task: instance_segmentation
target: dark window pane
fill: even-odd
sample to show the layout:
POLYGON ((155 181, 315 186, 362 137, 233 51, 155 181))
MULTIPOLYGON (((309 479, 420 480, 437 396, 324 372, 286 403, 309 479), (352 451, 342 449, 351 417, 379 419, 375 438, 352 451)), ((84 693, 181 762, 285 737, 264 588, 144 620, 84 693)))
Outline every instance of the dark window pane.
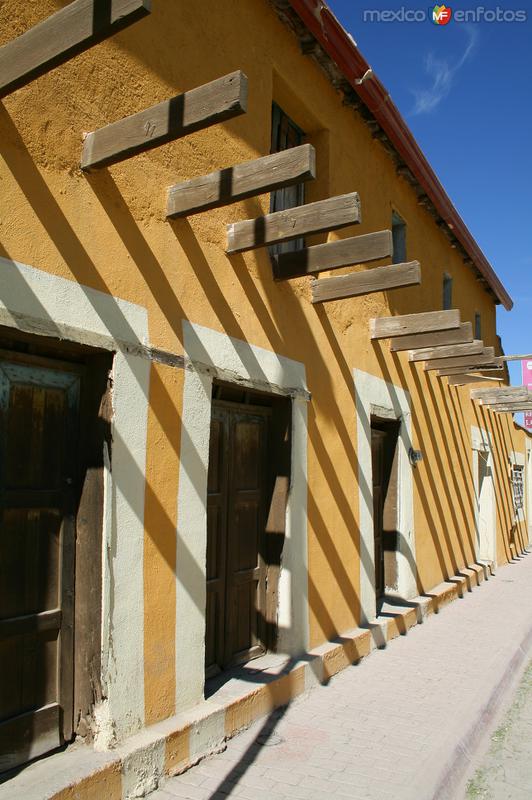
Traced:
POLYGON ((481 331, 481 315, 478 311, 475 314, 475 327, 474 325, 475 333, 475 339, 479 340, 482 338, 481 331))
MULTIPOLYGON (((302 145, 304 135, 302 130, 286 115, 278 105, 274 103, 272 107, 272 139, 271 152, 274 153, 302 145)), ((288 187, 271 192, 270 208, 271 212, 284 210, 304 204, 304 183, 288 187)), ((304 247, 304 238, 300 238, 276 245, 272 245, 269 249, 271 254, 275 255, 282 252, 290 252, 304 247)))
POLYGON ((443 281, 443 295, 442 306, 443 310, 448 310, 452 308, 452 288, 453 280, 451 276, 444 272, 443 281))
POLYGON ((406 225, 403 219, 394 211, 392 214, 392 228, 393 254, 392 263, 403 263, 407 261, 406 252, 406 225))

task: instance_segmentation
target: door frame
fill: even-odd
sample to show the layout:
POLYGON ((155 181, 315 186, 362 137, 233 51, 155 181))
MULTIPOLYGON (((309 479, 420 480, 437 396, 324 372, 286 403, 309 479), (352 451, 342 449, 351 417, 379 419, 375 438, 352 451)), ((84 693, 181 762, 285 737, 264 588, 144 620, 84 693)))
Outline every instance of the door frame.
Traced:
POLYGON ((474 495, 474 515, 476 539, 476 546, 475 559, 480 562, 485 561, 492 562, 495 568, 497 564, 495 492, 494 483, 494 463, 492 447, 492 436, 490 432, 477 426, 471 426, 472 463, 474 495), (483 496, 485 505, 482 510, 480 506, 481 499, 479 495, 479 461, 482 458, 486 459, 486 464, 489 474, 483 479, 487 482, 483 496), (485 541, 481 541, 481 532, 480 521, 481 517, 485 517, 488 526, 485 541))
MULTIPOLYGON (((273 407, 265 405, 256 405, 225 400, 213 399, 211 423, 223 421, 225 415, 227 423, 222 444, 224 450, 226 473, 221 479, 226 493, 221 508, 224 519, 220 526, 220 538, 224 538, 223 546, 224 550, 221 566, 223 574, 223 590, 221 621, 215 648, 221 663, 216 665, 220 671, 241 663, 246 662, 268 650, 270 645, 267 629, 267 597, 266 586, 268 579, 268 564, 266 551, 266 517, 264 503, 266 493, 268 488, 270 464, 268 442, 271 435, 271 419, 273 415, 273 407), (233 621, 228 606, 229 578, 234 559, 234 543, 230 536, 232 511, 235 492, 233 482, 234 448, 232 442, 234 418, 244 416, 261 418, 264 424, 263 435, 264 449, 259 453, 261 462, 259 466, 260 484, 263 495, 259 505, 261 521, 264 525, 261 540, 257 542, 257 556, 260 562, 259 592, 260 596, 258 611, 262 618, 257 633, 258 643, 244 654, 232 652, 233 621)), ((217 548, 222 547, 222 542, 218 539, 217 548)), ((206 669, 206 679, 210 671, 206 669)))
POLYGON ((0 298, 0 325, 38 337, 42 336, 59 341, 75 343, 113 353, 113 383, 112 408, 113 453, 112 473, 108 458, 104 476, 102 551, 98 556, 102 559, 101 678, 103 697, 95 706, 98 722, 95 745, 103 749, 141 728, 145 718, 144 687, 144 504, 150 361, 143 353, 150 341, 147 310, 143 307, 35 267, 0 256, 0 270, 2 274, 2 294, 0 298))
MULTIPOLYGON (((375 433, 383 443, 383 447, 381 451, 381 477, 385 475, 387 466, 389 466, 389 475, 387 493, 382 496, 380 542, 381 564, 375 563, 375 578, 376 602, 384 595, 387 589, 393 589, 395 585, 390 582, 385 583, 392 573, 394 576, 397 563, 397 535, 396 531, 398 520, 399 496, 398 453, 398 442, 400 425, 398 420, 384 418, 371 415, 372 476, 372 491, 375 496, 374 454, 373 441, 375 433), (385 536, 386 520, 390 487, 395 491, 395 517, 393 535, 395 542, 395 547, 386 546, 385 536), (393 442, 393 454, 387 448, 389 442, 393 442), (380 581, 382 585, 380 593, 378 592, 380 581), (390 463, 387 457, 392 455, 390 463)), ((375 531, 375 516, 374 517, 374 552, 378 551, 375 531)), ((375 515, 375 503, 372 510, 375 515)))
POLYGON ((412 445, 412 419, 410 394, 405 390, 378 377, 355 368, 353 372, 356 405, 357 425, 358 489, 360 540, 359 576, 361 615, 360 624, 367 624, 376 617, 373 503, 371 449, 371 417, 400 421, 397 449, 398 464, 397 477, 397 544, 394 569, 397 579, 396 587, 385 587, 385 592, 406 599, 417 596, 417 575, 413 496, 413 469, 409 461, 408 453, 412 445))
POLYGON ((266 393, 288 396, 292 401, 291 477, 285 517, 286 529, 278 593, 278 649, 295 655, 309 648, 307 521, 307 406, 310 396, 307 388, 304 364, 203 326, 183 321, 183 332, 186 361, 183 401, 178 500, 176 573, 176 712, 183 711, 204 698, 205 611, 206 595, 206 523, 207 479, 213 378, 266 393))

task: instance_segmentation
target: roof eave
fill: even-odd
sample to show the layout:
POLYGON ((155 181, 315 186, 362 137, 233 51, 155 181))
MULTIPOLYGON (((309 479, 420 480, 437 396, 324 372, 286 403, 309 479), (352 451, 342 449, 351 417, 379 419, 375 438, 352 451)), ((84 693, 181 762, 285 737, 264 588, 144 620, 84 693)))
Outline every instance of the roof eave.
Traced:
POLYGON ((395 149, 413 174, 456 239, 462 246, 500 303, 508 310, 512 309, 513 301, 449 198, 400 113, 380 80, 373 74, 370 79, 359 82, 370 67, 354 42, 322 0, 286 0, 326 53, 334 62, 383 130, 395 149))

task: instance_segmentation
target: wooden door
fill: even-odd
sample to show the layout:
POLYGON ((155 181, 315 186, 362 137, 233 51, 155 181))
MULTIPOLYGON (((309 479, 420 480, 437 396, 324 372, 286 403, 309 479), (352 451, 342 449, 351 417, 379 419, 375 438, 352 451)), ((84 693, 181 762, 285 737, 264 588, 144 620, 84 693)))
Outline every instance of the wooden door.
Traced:
POLYGON ((211 430, 208 488, 207 593, 206 624, 206 675, 211 675, 226 667, 246 661, 265 652, 264 624, 266 603, 265 512, 265 498, 267 490, 267 462, 268 420, 272 409, 225 403, 214 403, 211 430))
POLYGON ((395 549, 396 543, 398 482, 396 454, 400 423, 396 420, 389 420, 372 417, 371 430, 373 497, 375 579, 376 598, 381 597, 384 593, 386 584, 385 565, 385 550, 395 549), (392 478, 394 463, 396 467, 392 478))
POLYGON ((15 363, 0 360, 0 489, 1 511, 0 548, 0 772, 12 768, 61 745, 72 737, 74 564, 75 542, 74 498, 80 374, 15 363))
POLYGON ((384 578, 383 518, 385 494, 384 453, 386 436, 385 432, 372 427, 371 435, 372 453, 373 499, 374 543, 375 585, 376 598, 381 597, 384 592, 385 585, 384 578))

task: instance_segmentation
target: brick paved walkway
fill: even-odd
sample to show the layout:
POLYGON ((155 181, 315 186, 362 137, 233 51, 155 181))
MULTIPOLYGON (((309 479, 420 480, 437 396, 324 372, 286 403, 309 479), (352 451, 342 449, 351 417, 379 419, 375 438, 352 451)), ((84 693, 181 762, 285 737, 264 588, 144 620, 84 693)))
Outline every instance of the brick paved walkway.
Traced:
POLYGON ((229 742, 225 752, 207 759, 182 775, 168 780, 149 800, 219 800, 228 796, 248 800, 321 800, 329 796, 357 800, 429 800, 455 797, 474 749, 493 721, 496 709, 506 699, 523 667, 532 642, 532 555, 526 555, 511 565, 500 568, 495 576, 420 625, 332 679, 328 685, 316 688, 286 709, 281 708, 229 742))

